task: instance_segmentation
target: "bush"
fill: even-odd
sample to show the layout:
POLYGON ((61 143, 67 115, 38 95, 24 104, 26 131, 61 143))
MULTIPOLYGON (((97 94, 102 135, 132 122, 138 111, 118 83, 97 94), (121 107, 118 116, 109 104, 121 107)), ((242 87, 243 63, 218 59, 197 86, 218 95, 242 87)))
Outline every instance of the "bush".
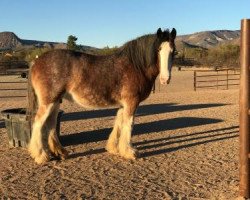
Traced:
POLYGON ((115 52, 116 50, 117 52, 118 47, 116 47, 116 46, 111 48, 107 46, 103 48, 96 51, 95 53, 99 55, 109 55, 115 52))
POLYGON ((36 48, 27 52, 26 53, 25 59, 24 60, 28 61, 26 62, 30 62, 32 61, 43 54, 44 53, 50 50, 51 49, 45 48, 36 48))
POLYGON ((209 49, 195 48, 186 48, 181 52, 179 53, 178 57, 183 59, 181 60, 185 60, 185 58, 194 58, 195 62, 200 64, 201 65, 209 66, 214 67, 239 67, 240 52, 240 48, 239 45, 227 44, 223 45, 221 45, 217 47, 209 49))

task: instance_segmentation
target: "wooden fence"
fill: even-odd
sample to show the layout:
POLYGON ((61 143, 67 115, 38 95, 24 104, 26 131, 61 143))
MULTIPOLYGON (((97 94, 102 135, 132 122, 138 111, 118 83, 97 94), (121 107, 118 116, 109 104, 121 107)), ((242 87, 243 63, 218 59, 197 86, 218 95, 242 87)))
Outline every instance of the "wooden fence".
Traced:
POLYGON ((14 73, 19 71, 17 70, 22 70, 27 71, 29 67, 29 64, 25 61, 0 61, 0 74, 16 74, 14 73))
POLYGON ((197 61, 196 62, 194 58, 189 58, 185 57, 187 58, 179 57, 181 58, 175 58, 174 60, 174 64, 178 66, 183 66, 181 67, 185 66, 183 67, 192 66, 195 64, 198 64, 197 61))
POLYGON ((27 79, 24 79, 19 76, 15 76, 3 75, 5 76, 0 76, 0 99, 3 98, 9 98, 26 97, 27 95, 27 79))
POLYGON ((229 69, 208 70, 195 70, 194 73, 194 91, 195 91, 200 88, 220 89, 229 89, 230 86, 235 86, 239 85, 240 75, 240 71, 232 68, 227 68, 229 69))

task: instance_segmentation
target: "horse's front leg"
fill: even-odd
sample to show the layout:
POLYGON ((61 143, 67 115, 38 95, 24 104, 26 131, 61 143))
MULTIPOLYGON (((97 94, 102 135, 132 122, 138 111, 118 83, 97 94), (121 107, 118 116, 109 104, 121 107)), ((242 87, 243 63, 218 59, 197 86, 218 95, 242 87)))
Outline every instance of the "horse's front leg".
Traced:
POLYGON ((125 105, 124 105, 122 122, 120 135, 118 147, 119 151, 119 154, 123 157, 129 159, 135 159, 136 157, 136 152, 133 148, 131 144, 131 136, 132 128, 134 120, 134 114, 136 110, 138 104, 129 102, 125 105))
POLYGON ((123 113, 123 108, 120 108, 117 113, 116 120, 115 118, 115 123, 112 131, 110 135, 106 146, 106 150, 110 153, 114 154, 118 154, 119 153, 118 146, 118 142, 120 135, 122 123, 123 113))

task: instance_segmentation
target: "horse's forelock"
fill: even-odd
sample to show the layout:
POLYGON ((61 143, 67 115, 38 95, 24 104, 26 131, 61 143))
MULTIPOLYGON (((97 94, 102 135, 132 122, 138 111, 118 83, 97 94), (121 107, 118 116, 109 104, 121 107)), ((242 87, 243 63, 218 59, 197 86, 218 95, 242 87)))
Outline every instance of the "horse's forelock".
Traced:
POLYGON ((158 38, 159 40, 159 46, 162 44, 160 43, 167 42, 165 41, 169 42, 170 46, 175 50, 175 39, 176 35, 174 35, 174 39, 171 34, 174 30, 175 34, 176 34, 176 30, 174 28, 171 33, 169 30, 170 29, 165 29, 167 30, 163 31, 160 38, 158 38))

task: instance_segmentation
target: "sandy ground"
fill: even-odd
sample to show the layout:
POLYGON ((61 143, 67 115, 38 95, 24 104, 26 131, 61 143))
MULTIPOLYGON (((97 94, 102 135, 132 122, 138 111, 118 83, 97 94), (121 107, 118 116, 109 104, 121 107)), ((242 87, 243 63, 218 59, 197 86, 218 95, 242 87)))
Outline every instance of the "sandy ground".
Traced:
MULTIPOLYGON (((222 90, 203 90, 193 91, 193 73, 188 71, 174 71, 171 85, 159 88, 157 84, 156 93, 151 95, 148 99, 141 104, 136 115, 133 133, 132 142, 139 152, 139 158, 134 161, 129 161, 107 153, 105 149, 106 140, 112 128, 116 109, 112 108, 97 110, 87 110, 64 100, 61 107, 65 112, 61 124, 61 140, 63 144, 70 153, 70 157, 64 161, 53 160, 42 166, 35 164, 25 148, 10 148, 7 141, 7 133, 3 123, 0 119, 0 199, 191 199, 224 199, 229 200, 238 198, 239 174, 238 154, 239 148, 238 136, 239 132, 238 89, 222 90)), ((25 107, 26 103, 25 98, 0 98, 0 109, 20 107, 25 107)))

